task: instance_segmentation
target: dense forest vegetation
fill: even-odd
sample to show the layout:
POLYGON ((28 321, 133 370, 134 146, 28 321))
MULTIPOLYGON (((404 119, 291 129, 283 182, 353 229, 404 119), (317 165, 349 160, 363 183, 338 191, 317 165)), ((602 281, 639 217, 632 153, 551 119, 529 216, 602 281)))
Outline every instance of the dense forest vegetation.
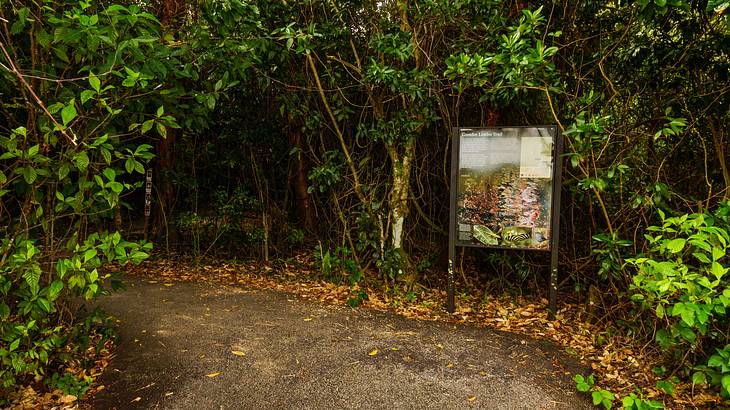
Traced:
MULTIPOLYGON (((597 316, 612 318, 612 328, 661 349, 671 374, 730 396, 730 256, 730 109, 730 4, 721 0, 699 1, 670 0, 533 2, 477 0, 286 0, 133 0, 0 0, 0 379, 6 388, 48 374, 78 353, 63 347, 74 339, 80 352, 89 343, 88 332, 104 322, 102 314, 76 317, 79 296, 91 300, 117 286, 124 265, 148 259, 151 249, 177 249, 195 256, 246 257, 269 261, 301 250, 313 254, 325 280, 354 284, 365 279, 393 290, 444 286, 448 233, 451 127, 556 124, 565 135, 561 216, 560 291, 568 297, 597 306, 597 316), (152 191, 145 197, 145 176, 151 169, 152 191)), ((542 254, 465 251, 459 265, 493 291, 545 284, 542 254)))

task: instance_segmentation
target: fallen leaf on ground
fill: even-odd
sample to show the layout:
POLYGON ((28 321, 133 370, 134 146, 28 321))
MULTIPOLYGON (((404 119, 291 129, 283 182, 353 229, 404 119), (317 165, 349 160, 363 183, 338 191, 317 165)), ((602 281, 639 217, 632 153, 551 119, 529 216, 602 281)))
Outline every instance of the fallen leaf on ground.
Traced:
POLYGON ((235 350, 234 349, 231 353, 237 356, 241 356, 239 357, 245 356, 245 352, 235 350))
POLYGON ((373 357, 377 355, 378 353, 378 349, 376 349, 378 348, 374 349, 369 353, 367 354, 372 357, 373 357))
POLYGON ((141 397, 137 397, 130 402, 136 402, 141 401, 141 397))
POLYGON ((63 397, 61 401, 66 404, 71 403, 77 400, 78 399, 77 396, 71 395, 67 395, 63 397))
POLYGON ((473 402, 476 400, 476 396, 469 396, 467 399, 468 401, 473 402))
POLYGON ((207 377, 212 378, 219 376, 222 373, 218 372, 213 372, 215 373, 206 374, 207 377))
POLYGON ((308 318, 304 318, 304 321, 311 321, 314 319, 310 317, 306 317, 308 318))

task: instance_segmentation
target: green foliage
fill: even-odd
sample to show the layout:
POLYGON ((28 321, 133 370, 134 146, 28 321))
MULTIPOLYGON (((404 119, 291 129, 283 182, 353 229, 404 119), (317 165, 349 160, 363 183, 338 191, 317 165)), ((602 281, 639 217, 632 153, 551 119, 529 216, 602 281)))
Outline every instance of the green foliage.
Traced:
POLYGON ((656 341, 664 349, 677 356, 691 355, 693 359, 684 364, 684 372, 688 373, 693 368, 701 373, 694 372, 693 382, 708 382, 719 387, 727 395, 727 384, 730 379, 730 367, 725 365, 728 356, 726 351, 728 320, 727 310, 730 305, 730 282, 728 274, 728 251, 730 247, 730 226, 727 221, 728 204, 724 204, 715 212, 688 214, 668 218, 660 211, 662 225, 649 227, 646 237, 649 248, 646 254, 636 258, 627 259, 627 263, 636 269, 631 289, 636 292, 632 298, 644 310, 654 311, 654 321, 659 329, 656 334, 656 341), (698 366, 711 353, 706 366, 698 366))
POLYGON ((336 284, 347 283, 351 286, 355 286, 359 283, 363 276, 362 272, 352 258, 352 250, 348 248, 339 246, 332 252, 327 248, 323 247, 320 242, 315 248, 314 253, 315 263, 319 266, 321 275, 328 281, 336 284))
POLYGON ((90 387, 92 382, 92 378, 86 375, 83 379, 79 379, 75 376, 67 373, 62 375, 54 372, 47 384, 54 389, 59 389, 65 394, 75 396, 82 399, 90 387))
POLYGON ((596 386, 593 374, 586 377, 580 374, 576 374, 573 379, 576 384, 576 388, 580 393, 591 393, 592 402, 594 406, 601 406, 606 409, 613 409, 614 402, 618 400, 621 404, 623 409, 630 410, 638 410, 661 409, 665 408, 663 404, 656 401, 643 398, 640 391, 638 396, 635 392, 621 398, 609 391, 596 386))
MULTIPOLYGON (((84 355, 84 349, 66 349, 66 345, 85 346, 91 333, 99 332, 96 314, 74 323, 67 313, 75 316, 77 300, 91 301, 120 285, 118 270, 129 263, 137 264, 148 257, 152 243, 125 241, 118 231, 109 231, 106 222, 121 205, 124 197, 142 185, 140 178, 152 157, 152 146, 136 139, 154 128, 164 138, 167 129, 178 127, 159 102, 170 56, 166 50, 152 46, 159 39, 158 19, 137 5, 98 4, 82 1, 61 1, 29 4, 19 10, 6 2, 0 5, 0 22, 11 22, 11 30, 0 33, 0 42, 3 46, 0 92, 3 96, 3 113, 6 119, 0 127, 0 285, 0 380, 5 387, 53 373, 69 360, 84 355), (141 101, 139 95, 147 95, 149 100, 141 101)), ((50 382, 81 394, 88 386, 88 380, 74 384, 66 376, 58 376, 50 382)))

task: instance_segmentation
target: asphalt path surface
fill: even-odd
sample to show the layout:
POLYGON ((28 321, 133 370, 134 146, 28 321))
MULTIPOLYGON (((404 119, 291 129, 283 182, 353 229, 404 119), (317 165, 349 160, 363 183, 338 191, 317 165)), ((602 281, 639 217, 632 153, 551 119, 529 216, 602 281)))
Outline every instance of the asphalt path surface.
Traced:
POLYGON ((549 342, 485 328, 407 319, 392 313, 328 305, 302 300, 291 294, 198 283, 176 283, 171 286, 131 278, 126 290, 102 299, 99 304, 118 319, 120 340, 115 356, 101 378, 104 389, 89 403, 93 409, 456 409, 466 408, 504 409, 592 409, 587 398, 577 394, 568 374, 584 370, 549 342))

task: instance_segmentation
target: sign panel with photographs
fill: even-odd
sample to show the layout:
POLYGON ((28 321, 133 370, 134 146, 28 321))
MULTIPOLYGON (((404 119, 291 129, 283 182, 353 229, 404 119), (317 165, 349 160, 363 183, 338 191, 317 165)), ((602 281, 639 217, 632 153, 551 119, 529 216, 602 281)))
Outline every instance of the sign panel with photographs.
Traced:
POLYGON ((456 180, 455 233, 455 245, 544 250, 550 250, 553 195, 553 169, 556 155, 555 150, 557 131, 553 126, 538 127, 461 128, 456 131, 457 168, 456 180))

